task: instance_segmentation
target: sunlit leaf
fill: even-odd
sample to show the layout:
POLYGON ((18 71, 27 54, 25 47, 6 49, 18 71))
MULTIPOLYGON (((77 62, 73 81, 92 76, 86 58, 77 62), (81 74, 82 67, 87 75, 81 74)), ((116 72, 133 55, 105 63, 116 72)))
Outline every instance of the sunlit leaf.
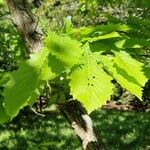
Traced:
POLYGON ((91 43, 94 42, 101 40, 114 38, 118 38, 122 36, 118 33, 116 32, 112 32, 104 35, 96 36, 92 38, 83 38, 82 40, 83 42, 88 41, 91 43))
POLYGON ((97 63, 96 59, 93 58, 93 56, 88 54, 85 58, 85 62, 82 66, 75 69, 71 74, 69 78, 70 78, 70 84, 71 95, 73 95, 73 98, 79 100, 84 106, 87 110, 89 114, 90 113, 94 110, 106 103, 106 101, 110 99, 110 95, 113 94, 113 85, 111 82, 112 78, 107 74, 103 71, 103 70, 97 63))
POLYGON ((71 31, 70 36, 74 36, 72 37, 79 39, 94 37, 96 35, 104 35, 112 32, 119 31, 127 32, 130 28, 127 25, 123 24, 110 24, 106 25, 101 25, 93 26, 83 27, 75 29, 74 29, 71 31))
POLYGON ((142 88, 148 79, 145 74, 143 70, 143 64, 132 58, 131 57, 129 54, 123 51, 121 52, 116 52, 116 56, 113 58, 114 57, 102 56, 101 54, 100 59, 102 63, 103 63, 105 67, 109 72, 117 81, 121 86, 125 88, 129 91, 135 95, 140 99, 142 98, 142 88))

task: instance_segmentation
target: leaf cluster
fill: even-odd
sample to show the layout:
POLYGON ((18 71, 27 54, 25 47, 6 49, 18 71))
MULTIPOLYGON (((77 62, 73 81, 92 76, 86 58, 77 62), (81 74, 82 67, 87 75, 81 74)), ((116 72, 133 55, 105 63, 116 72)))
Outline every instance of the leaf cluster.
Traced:
POLYGON ((149 79, 149 74, 143 63, 133 58, 130 54, 137 54, 132 51, 140 49, 142 52, 144 47, 149 48, 149 40, 140 38, 139 41, 129 34, 134 30, 131 26, 124 24, 109 24, 107 25, 100 25, 93 27, 72 28, 72 27, 65 25, 62 35, 57 35, 56 33, 49 31, 48 35, 45 40, 45 46, 39 53, 31 54, 29 59, 21 63, 18 70, 6 74, 3 78, 9 78, 9 81, 4 86, 5 88, 3 94, 4 98, 0 105, 0 113, 3 116, 0 121, 2 123, 16 116, 21 108, 27 105, 32 105, 40 94, 44 84, 48 81, 65 74, 64 79, 69 81, 70 93, 74 99, 78 100, 82 103, 89 113, 106 103, 106 102, 114 92, 114 85, 111 81, 114 79, 124 88, 126 89, 142 100, 142 88, 149 79))

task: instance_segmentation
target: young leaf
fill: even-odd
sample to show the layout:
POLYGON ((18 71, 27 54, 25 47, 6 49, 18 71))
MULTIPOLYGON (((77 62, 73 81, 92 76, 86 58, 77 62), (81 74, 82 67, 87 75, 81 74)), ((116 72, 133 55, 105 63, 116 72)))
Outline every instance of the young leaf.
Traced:
POLYGON ((114 87, 111 81, 112 78, 104 72, 102 68, 98 66, 96 59, 93 58, 93 55, 89 55, 85 56, 85 61, 83 65, 83 66, 77 68, 73 71, 72 72, 69 77, 70 79, 70 84, 71 95, 73 95, 73 98, 78 100, 84 105, 88 112, 89 113, 106 103, 106 102, 110 97, 111 94, 113 94, 113 87, 114 87))
POLYGON ((71 21, 71 16, 66 17, 68 18, 64 18, 64 22, 63 33, 65 34, 69 34, 72 30, 73 29, 73 25, 71 21))

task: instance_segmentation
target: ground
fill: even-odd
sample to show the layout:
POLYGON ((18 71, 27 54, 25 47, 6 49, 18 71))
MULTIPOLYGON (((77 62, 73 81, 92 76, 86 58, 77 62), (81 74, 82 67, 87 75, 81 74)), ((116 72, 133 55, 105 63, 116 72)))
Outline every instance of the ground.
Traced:
MULTIPOLYGON (((31 113, 22 112, 21 114, 14 119, 11 123, 0 126, 0 149, 3 150, 7 149, 18 150, 35 150, 39 149, 44 150, 81 150, 81 145, 77 138, 73 132, 69 125, 59 113, 50 113, 52 112, 47 113, 46 117, 42 117, 38 116, 31 112, 31 113)), ((99 109, 91 114, 91 116, 94 121, 94 125, 96 128, 98 134, 101 135, 106 145, 109 150, 150 150, 150 112, 133 112, 114 110, 99 109)))

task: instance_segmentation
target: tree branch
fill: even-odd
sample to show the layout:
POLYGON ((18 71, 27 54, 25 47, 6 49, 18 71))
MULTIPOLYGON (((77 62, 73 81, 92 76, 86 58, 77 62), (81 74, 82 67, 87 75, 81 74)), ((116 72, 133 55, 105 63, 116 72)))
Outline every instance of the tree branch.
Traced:
POLYGON ((79 101, 75 100, 69 100, 68 102, 61 104, 59 104, 59 108, 62 113, 64 116, 66 120, 71 126, 76 134, 79 138, 81 140, 82 144, 84 150, 104 150, 106 149, 104 144, 100 138, 101 137, 96 136, 95 131, 93 125, 93 123, 90 117, 87 113, 87 112, 84 107, 83 107, 79 101))

